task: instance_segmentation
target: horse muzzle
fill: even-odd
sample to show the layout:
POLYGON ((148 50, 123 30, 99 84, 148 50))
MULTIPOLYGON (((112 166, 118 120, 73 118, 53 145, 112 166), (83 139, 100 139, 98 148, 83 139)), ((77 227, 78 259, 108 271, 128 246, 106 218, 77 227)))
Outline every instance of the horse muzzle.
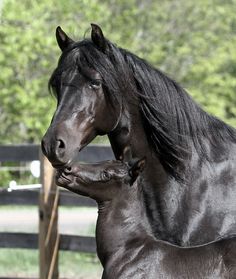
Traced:
MULTIPOLYGON (((66 139, 61 137, 53 138, 49 137, 47 133, 46 133, 41 142, 41 146, 43 154, 46 156, 51 163, 53 167, 59 169, 59 168, 63 168, 69 165, 73 158, 76 151, 69 147, 72 145, 66 139)), ((81 148, 75 148, 78 150, 81 148)))

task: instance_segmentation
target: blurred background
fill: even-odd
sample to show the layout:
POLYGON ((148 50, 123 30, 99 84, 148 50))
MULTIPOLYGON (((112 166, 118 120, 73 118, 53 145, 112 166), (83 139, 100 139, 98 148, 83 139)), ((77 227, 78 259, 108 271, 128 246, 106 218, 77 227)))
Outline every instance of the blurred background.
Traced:
MULTIPOLYGON (((75 40, 90 36, 90 22, 97 23, 102 27, 105 36, 117 45, 127 49, 145 59, 181 84, 204 109, 222 119, 236 128, 236 0, 198 0, 169 0, 163 1, 155 0, 76 0, 0 0, 0 144, 18 144, 39 143, 49 124, 56 105, 54 97, 49 94, 47 86, 48 80, 57 63, 60 53, 55 38, 55 29, 59 24, 67 34, 75 40)), ((38 277, 38 256, 36 251, 28 251, 5 249, 0 249, 0 277, 5 275, 32 276, 38 277)), ((70 278, 99 278, 101 271, 100 264, 94 255, 64 252, 60 254, 60 271, 62 276, 70 278), (77 277, 79 271, 82 277, 77 277)), ((32 170, 32 163, 9 163, 0 163, 0 187, 8 187, 17 184, 34 184, 39 183, 37 161, 35 165, 36 170, 32 170)), ((72 229, 74 233, 83 233, 94 236, 94 222, 96 218, 96 209, 64 209, 64 213, 78 217, 86 214, 91 217, 87 223, 72 229)), ((12 207, 0 206, 0 231, 8 230, 9 216, 15 218, 14 211, 19 212, 18 207, 12 207), (8 216, 6 224, 1 224, 4 214, 8 216)), ((95 142, 108 143, 107 138, 99 138, 95 142)), ((35 215, 37 220, 37 208, 32 208, 31 213, 35 215)), ((28 207, 22 210, 22 214, 27 217, 28 207)), ((29 230, 37 230, 37 225, 29 226, 29 230)))

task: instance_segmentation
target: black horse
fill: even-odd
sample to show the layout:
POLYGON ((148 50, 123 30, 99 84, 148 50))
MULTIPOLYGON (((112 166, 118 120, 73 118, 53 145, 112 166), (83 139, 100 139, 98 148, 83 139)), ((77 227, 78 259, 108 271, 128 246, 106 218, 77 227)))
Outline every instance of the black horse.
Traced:
POLYGON ((57 41, 62 52, 58 65, 50 78, 49 85, 55 94, 58 101, 57 108, 50 125, 42 141, 42 150, 55 168, 67 168, 75 160, 80 150, 88 144, 98 135, 107 134, 116 157, 120 157, 125 146, 130 145, 135 158, 145 154, 147 159, 147 166, 142 174, 144 182, 144 193, 147 215, 154 234, 163 239, 182 246, 198 245, 219 239, 229 237, 236 233, 236 130, 202 110, 178 84, 164 74, 133 54, 121 48, 117 47, 103 36, 102 30, 96 25, 92 24, 91 38, 76 42, 69 38, 59 26, 56 31, 57 41))
POLYGON ((166 279, 204 279, 208 278, 221 279, 225 278, 232 279, 236 279, 236 267, 235 263, 236 255, 236 238, 229 239, 220 241, 206 245, 190 248, 178 247, 156 239, 153 235, 146 212, 144 203, 142 179, 139 175, 145 167, 145 159, 130 160, 130 155, 123 162, 119 161, 108 161, 97 164, 75 164, 63 171, 59 170, 57 174, 57 184, 62 186, 76 193, 91 197, 97 201, 98 205, 98 217, 96 231, 97 252, 104 269, 102 279, 126 279, 130 278, 155 279, 159 278, 166 279))

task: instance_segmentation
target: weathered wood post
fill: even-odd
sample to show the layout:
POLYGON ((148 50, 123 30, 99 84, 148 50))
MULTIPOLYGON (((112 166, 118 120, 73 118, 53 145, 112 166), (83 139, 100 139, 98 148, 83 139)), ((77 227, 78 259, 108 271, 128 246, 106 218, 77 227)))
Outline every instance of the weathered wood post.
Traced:
POLYGON ((40 192, 39 205, 39 243, 40 265, 40 279, 59 279, 58 264, 59 237, 58 228, 58 209, 59 191, 54 181, 54 171, 50 163, 45 156, 44 157, 40 151, 41 171, 41 181, 42 187, 40 192))

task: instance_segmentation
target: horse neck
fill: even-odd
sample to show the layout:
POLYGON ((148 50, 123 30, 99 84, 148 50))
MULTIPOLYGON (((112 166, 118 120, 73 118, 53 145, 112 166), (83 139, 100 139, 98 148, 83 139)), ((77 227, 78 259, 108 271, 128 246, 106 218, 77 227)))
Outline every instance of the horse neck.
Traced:
MULTIPOLYGON (((101 262, 104 266, 109 263, 107 262, 113 259, 113 256, 122 254, 125 250, 128 244, 135 240, 136 245, 140 240, 143 244, 143 240, 149 235, 151 235, 151 229, 147 219, 146 212, 144 206, 144 202, 142 189, 142 185, 136 181, 129 189, 122 188, 119 194, 115 198, 108 202, 98 203, 98 217, 96 229, 97 251, 101 262)), ((129 187, 128 185, 124 185, 125 187, 129 187)))
POLYGON ((141 175, 145 180, 145 184, 149 184, 150 192, 153 184, 154 185, 159 187, 154 187, 162 191, 163 187, 167 182, 169 178, 169 174, 165 170, 162 165, 159 158, 148 141, 146 133, 144 129, 142 118, 138 105, 134 101, 134 104, 128 106, 122 111, 120 120, 115 130, 109 133, 108 135, 113 151, 115 155, 116 159, 120 159, 123 154, 124 147, 130 146, 132 152, 132 156, 139 158, 146 157, 146 167, 141 175), (157 185, 162 185, 161 188, 157 185))
POLYGON ((145 130, 143 124, 142 117, 140 113, 138 105, 137 100, 134 100, 132 105, 132 100, 129 100, 125 108, 121 112, 121 116, 118 124, 115 129, 108 134, 109 139, 114 153, 116 158, 119 159, 122 155, 125 147, 130 146, 131 148, 133 157, 142 157, 145 155, 146 157, 151 156, 152 151, 148 142, 145 130))

